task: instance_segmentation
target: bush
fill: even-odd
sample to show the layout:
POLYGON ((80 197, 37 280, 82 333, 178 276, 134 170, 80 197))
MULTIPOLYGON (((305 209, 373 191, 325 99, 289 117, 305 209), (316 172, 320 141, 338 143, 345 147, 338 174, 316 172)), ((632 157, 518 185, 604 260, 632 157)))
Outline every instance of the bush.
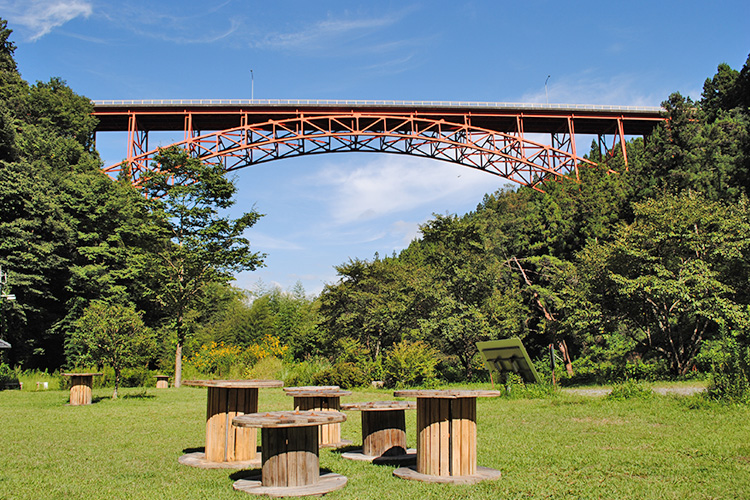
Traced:
POLYGON ((612 400, 643 399, 648 399, 654 396, 655 394, 650 386, 640 381, 630 379, 623 382, 614 384, 611 392, 607 395, 607 399, 612 400))
POLYGON ((263 358, 250 368, 245 371, 244 377, 250 379, 277 379, 283 367, 283 364, 281 359, 272 356, 263 358))
POLYGON ((302 386, 313 385, 315 379, 318 374, 330 368, 331 364, 326 358, 312 358, 304 361, 283 364, 282 368, 278 375, 280 379, 284 381, 285 386, 302 386))
POLYGON ((395 345, 387 354, 383 363, 384 382, 387 387, 403 387, 434 384, 436 377, 436 366, 438 362, 438 352, 423 341, 411 342, 404 340, 395 345))
POLYGON ((352 362, 336 362, 332 367, 317 374, 313 378, 313 385, 335 385, 339 386, 343 389, 366 386, 370 381, 369 374, 360 366, 352 362))
POLYGON ((538 383, 525 383, 520 375, 513 373, 508 373, 505 385, 504 397, 514 399, 545 399, 559 395, 554 387, 549 383, 544 382, 538 383))
POLYGON ((724 356, 714 364, 712 376, 708 388, 708 397, 714 400, 735 403, 750 403, 750 346, 743 345, 733 337, 724 342, 724 356))
MULTIPOLYGON (((663 360, 654 360, 644 361, 638 358, 621 362, 606 361, 596 362, 589 357, 584 357, 572 361, 574 376, 569 376, 561 366, 556 366, 555 374, 561 386, 584 384, 605 384, 613 382, 622 382, 630 380, 652 381, 671 378, 667 363, 663 360)), ((548 378, 550 374, 548 364, 543 370, 548 378)))
POLYGON ((0 363, 0 390, 3 390, 7 388, 18 388, 19 379, 18 376, 17 371, 12 368, 6 363, 0 363))

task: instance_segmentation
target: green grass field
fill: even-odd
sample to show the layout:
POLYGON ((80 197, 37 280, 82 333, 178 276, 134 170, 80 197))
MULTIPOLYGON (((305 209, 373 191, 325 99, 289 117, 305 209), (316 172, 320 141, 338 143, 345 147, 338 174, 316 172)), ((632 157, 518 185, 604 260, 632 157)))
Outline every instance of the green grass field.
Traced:
MULTIPOLYGON (((335 451, 320 450, 321 467, 348 476, 348 486, 326 498, 385 499, 459 498, 486 499, 564 499, 750 499, 750 408, 707 404, 698 397, 658 396, 650 399, 617 401, 574 395, 561 395, 544 399, 478 399, 478 465, 502 470, 502 480, 467 486, 429 484, 399 479, 392 475, 393 467, 348 461, 335 451)), ((233 480, 249 476, 250 471, 206 470, 180 465, 176 459, 186 451, 204 446, 206 389, 187 388, 162 390, 122 389, 124 397, 111 401, 111 389, 94 389, 94 405, 67 407, 67 391, 2 391, 0 395, 0 499, 240 499, 252 496, 232 489, 233 480)), ((279 389, 260 389, 260 410, 291 409, 292 400, 279 389)), ((342 436, 361 444, 359 412, 350 412, 342 430, 342 436)), ((391 390, 358 391, 343 401, 392 400, 391 390)), ((407 412, 408 445, 415 447, 415 411, 407 412)))

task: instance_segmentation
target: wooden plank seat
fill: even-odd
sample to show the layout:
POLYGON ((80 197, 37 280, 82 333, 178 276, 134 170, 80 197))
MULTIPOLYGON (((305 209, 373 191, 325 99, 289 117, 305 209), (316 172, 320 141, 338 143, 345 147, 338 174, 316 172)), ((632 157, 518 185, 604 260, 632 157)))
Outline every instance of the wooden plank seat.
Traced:
POLYGON ((416 409, 416 402, 410 401, 375 401, 371 402, 345 403, 340 406, 343 411, 360 411, 363 445, 361 449, 343 453, 342 457, 353 460, 364 460, 376 463, 402 462, 416 460, 416 449, 407 449, 405 422, 405 410, 416 409))
POLYGON ((319 495, 342 488, 347 483, 347 477, 338 474, 330 473, 321 475, 319 465, 319 448, 317 427, 324 425, 339 424, 346 420, 346 414, 334 411, 278 411, 248 414, 235 417, 232 422, 238 428, 261 428, 261 444, 262 466, 261 475, 236 481, 233 485, 234 489, 257 495, 265 495, 273 497, 319 495))
MULTIPOLYGON (((286 395, 294 398, 294 409, 302 411, 327 411, 338 412, 340 409, 340 397, 352 395, 351 391, 342 390, 336 386, 310 386, 286 391, 286 395)), ((352 444, 352 441, 341 438, 341 427, 340 423, 331 423, 322 425, 318 428, 319 438, 319 446, 324 447, 340 447, 352 444)))
POLYGON ((191 380, 183 382, 185 386, 207 387, 207 404, 205 452, 195 452, 182 455, 178 460, 181 464, 204 468, 225 468, 238 469, 260 466, 261 460, 257 452, 257 430, 232 427, 232 419, 239 415, 255 413, 258 411, 258 388, 277 388, 283 386, 283 382, 276 380, 191 380))
POLYGON ((500 479, 500 472, 486 467, 477 467, 476 398, 501 396, 500 391, 473 390, 402 390, 393 392, 396 397, 417 397, 417 461, 415 467, 402 467, 395 470, 393 474, 400 478, 432 482, 470 484, 489 479, 500 479))

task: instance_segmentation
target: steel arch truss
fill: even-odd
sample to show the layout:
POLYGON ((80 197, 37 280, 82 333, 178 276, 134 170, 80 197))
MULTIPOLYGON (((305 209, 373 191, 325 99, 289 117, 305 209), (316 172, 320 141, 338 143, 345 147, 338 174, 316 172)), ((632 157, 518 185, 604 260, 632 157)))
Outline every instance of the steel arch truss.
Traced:
MULTIPOLYGON (((578 165, 596 166, 593 162, 577 156, 572 120, 568 120, 567 127, 552 135, 552 145, 547 145, 524 138, 522 120, 514 133, 499 132, 472 126, 469 115, 464 115, 462 123, 417 116, 368 113, 337 113, 324 115, 306 116, 302 114, 285 119, 252 123, 247 115, 242 116, 242 126, 217 132, 202 133, 191 130, 189 116, 185 121, 185 139, 175 145, 189 151, 192 156, 206 162, 220 164, 228 171, 290 157, 337 152, 372 152, 413 155, 449 162, 485 171, 517 183, 538 189, 543 181, 573 174, 578 179, 578 165)), ((143 173, 151 168, 158 168, 153 159, 158 150, 143 151, 148 137, 137 131, 136 123, 132 121, 129 150, 134 152, 128 159, 130 173, 135 185, 143 173)), ((123 167, 119 165, 105 169, 113 176, 123 167)))

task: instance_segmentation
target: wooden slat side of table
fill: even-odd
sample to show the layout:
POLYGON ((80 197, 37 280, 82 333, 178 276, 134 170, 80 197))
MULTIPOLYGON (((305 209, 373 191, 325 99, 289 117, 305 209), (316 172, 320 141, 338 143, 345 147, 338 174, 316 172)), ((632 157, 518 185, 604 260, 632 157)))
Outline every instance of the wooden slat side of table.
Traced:
POLYGON ((258 412, 258 388, 234 389, 219 387, 208 387, 207 406, 206 439, 206 460, 212 462, 223 462, 246 461, 255 459, 257 451, 257 432, 253 429, 243 429, 234 427, 231 423, 233 418, 240 415, 258 412))

